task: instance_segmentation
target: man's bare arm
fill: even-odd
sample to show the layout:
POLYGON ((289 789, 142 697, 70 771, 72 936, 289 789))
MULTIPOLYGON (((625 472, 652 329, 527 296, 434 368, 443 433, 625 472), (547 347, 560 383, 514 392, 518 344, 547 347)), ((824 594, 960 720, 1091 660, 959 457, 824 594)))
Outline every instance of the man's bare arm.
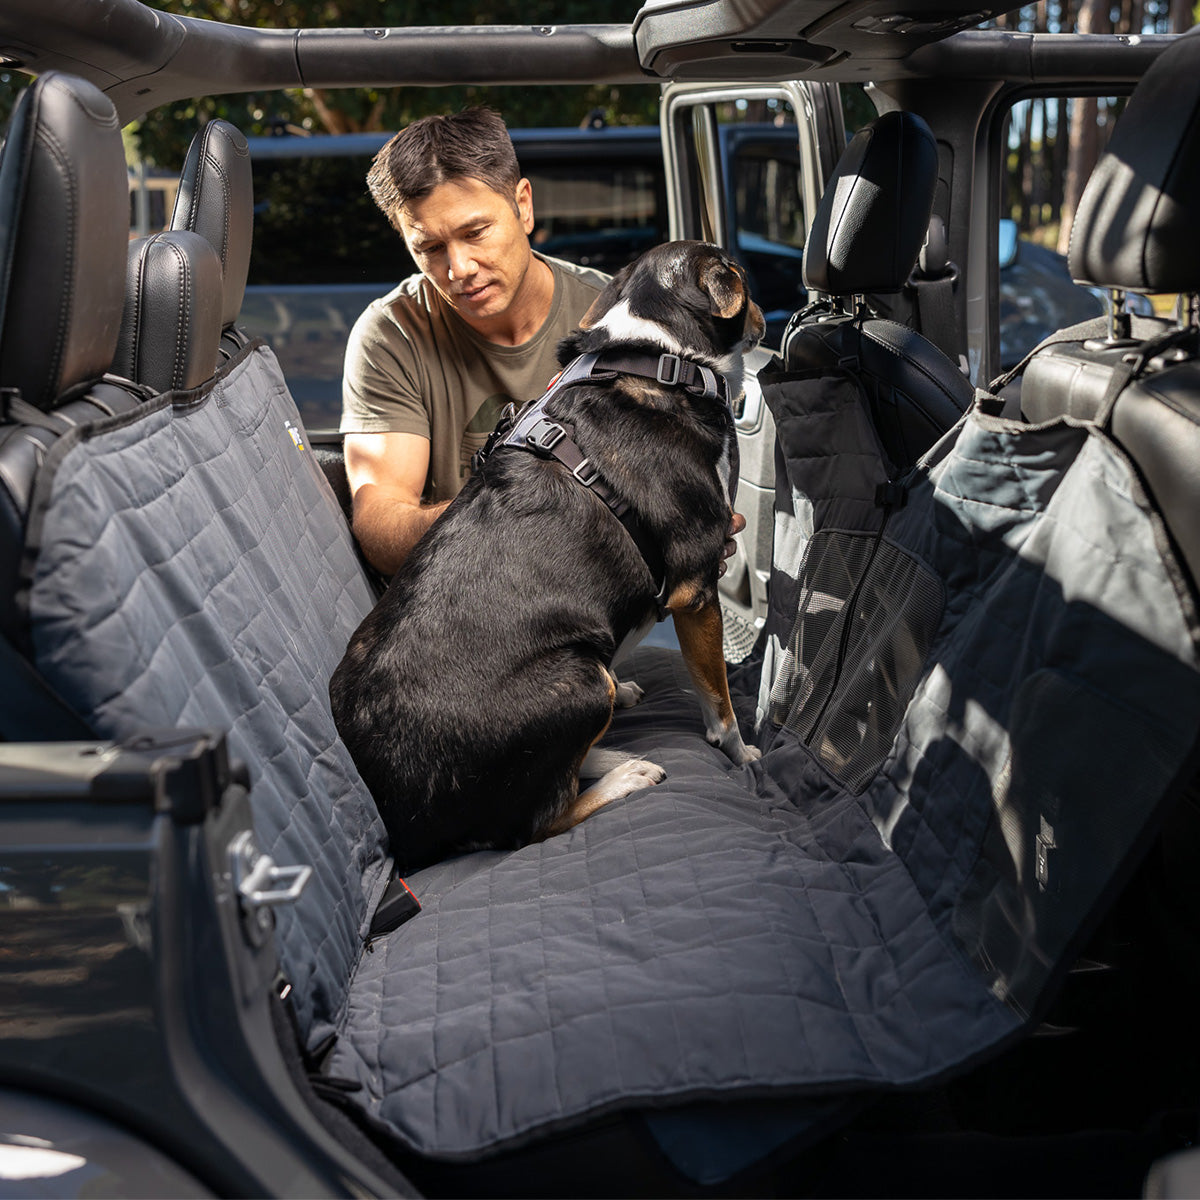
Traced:
POLYGON ((387 576, 394 573, 423 534, 444 510, 449 502, 432 505, 422 505, 421 498, 429 466, 429 441, 426 437, 404 433, 346 434, 344 444, 347 474, 353 500, 353 531, 367 559, 387 576))

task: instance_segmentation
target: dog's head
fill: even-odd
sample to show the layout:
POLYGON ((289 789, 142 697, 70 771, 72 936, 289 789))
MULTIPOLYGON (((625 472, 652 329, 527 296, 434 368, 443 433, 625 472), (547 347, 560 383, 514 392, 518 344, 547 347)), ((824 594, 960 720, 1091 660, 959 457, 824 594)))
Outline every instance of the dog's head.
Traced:
POLYGON ((617 344, 645 346, 697 361, 727 376, 731 396, 741 393, 742 355, 760 341, 765 328, 762 312, 750 297, 743 269, 731 256, 712 244, 695 241, 676 241, 654 247, 617 273, 585 314, 577 331, 562 341, 558 350, 561 362, 617 344))

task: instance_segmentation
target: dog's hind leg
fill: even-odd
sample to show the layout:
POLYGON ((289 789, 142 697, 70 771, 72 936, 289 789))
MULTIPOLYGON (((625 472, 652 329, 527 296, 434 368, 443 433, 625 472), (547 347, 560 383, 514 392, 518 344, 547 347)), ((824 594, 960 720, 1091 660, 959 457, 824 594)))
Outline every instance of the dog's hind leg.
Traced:
POLYGON ((665 777, 665 771, 658 765, 615 750, 598 748, 596 744, 607 730, 613 706, 618 702, 621 688, 634 685, 620 685, 611 671, 601 666, 608 689, 608 717, 585 753, 575 774, 574 787, 575 793, 557 817, 546 829, 544 836, 551 836, 564 832, 585 819, 601 807, 634 791, 657 784, 665 777), (582 793, 577 789, 580 778, 597 780, 582 793))

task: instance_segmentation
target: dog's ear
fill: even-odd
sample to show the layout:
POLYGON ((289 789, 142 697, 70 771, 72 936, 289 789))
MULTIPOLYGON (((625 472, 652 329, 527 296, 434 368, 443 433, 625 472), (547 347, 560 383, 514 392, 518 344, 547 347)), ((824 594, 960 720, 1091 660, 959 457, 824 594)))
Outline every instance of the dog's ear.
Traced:
POLYGON ((713 255, 702 259, 697 276, 701 289, 709 296, 709 311, 720 318, 732 318, 742 312, 747 302, 747 292, 743 276, 724 259, 713 255))

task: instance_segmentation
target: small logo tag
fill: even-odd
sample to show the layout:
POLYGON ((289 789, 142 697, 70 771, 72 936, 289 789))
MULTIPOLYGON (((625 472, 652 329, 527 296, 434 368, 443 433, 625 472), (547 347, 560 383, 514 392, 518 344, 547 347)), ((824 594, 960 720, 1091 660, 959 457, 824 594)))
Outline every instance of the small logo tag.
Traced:
POLYGON ((1057 848, 1053 826, 1052 828, 1042 815, 1039 820, 1040 826, 1035 842, 1035 874, 1040 890, 1045 892, 1050 884, 1051 852, 1057 848))
POLYGON ((291 422, 287 420, 285 427, 291 438, 296 448, 302 451, 306 449, 300 430, 291 422))

